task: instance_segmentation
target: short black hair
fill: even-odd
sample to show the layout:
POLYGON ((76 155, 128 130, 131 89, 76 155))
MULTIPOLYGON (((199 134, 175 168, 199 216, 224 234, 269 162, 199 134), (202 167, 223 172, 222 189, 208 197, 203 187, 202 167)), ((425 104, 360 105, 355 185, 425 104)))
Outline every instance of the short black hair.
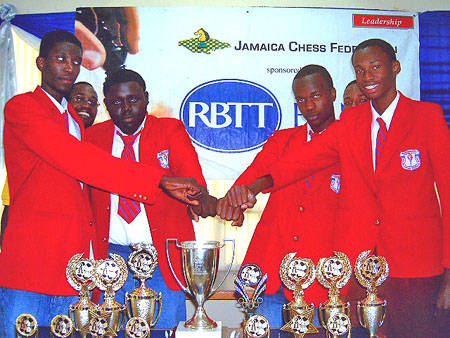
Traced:
POLYGON ((300 69, 294 78, 292 86, 293 84, 294 86, 294 82, 306 76, 316 74, 316 73, 320 74, 327 83, 329 87, 330 90, 334 88, 333 81, 330 74, 329 73, 325 67, 319 65, 311 64, 306 66, 305 66, 300 69))
POLYGON ((81 43, 76 36, 69 32, 64 30, 55 30, 49 32, 44 35, 40 43, 39 56, 40 57, 46 58, 53 47, 58 43, 62 43, 64 42, 71 43, 79 47, 82 52, 83 48, 81 43))
POLYGON ((352 80, 352 81, 348 83, 344 90, 344 95, 345 93, 345 92, 349 86, 350 87, 352 85, 357 85, 357 84, 356 80, 352 80))
POLYGON ((110 74, 108 74, 103 85, 103 92, 105 97, 106 97, 112 86, 118 83, 131 82, 135 82, 139 84, 142 88, 145 93, 146 89, 146 85, 144 80, 141 75, 136 72, 132 70, 124 69, 120 69, 110 74))
POLYGON ((375 46, 380 48, 388 57, 389 61, 393 62, 397 60, 396 57, 396 53, 393 47, 387 42, 381 39, 369 39, 364 41, 357 45, 353 52, 351 60, 353 61, 354 56, 357 51, 363 49, 370 47, 374 47, 375 46))
POLYGON ((81 81, 76 83, 72 86, 72 90, 74 90, 76 86, 81 85, 85 85, 89 86, 95 90, 93 86, 91 86, 93 85, 89 83, 84 81, 81 81))

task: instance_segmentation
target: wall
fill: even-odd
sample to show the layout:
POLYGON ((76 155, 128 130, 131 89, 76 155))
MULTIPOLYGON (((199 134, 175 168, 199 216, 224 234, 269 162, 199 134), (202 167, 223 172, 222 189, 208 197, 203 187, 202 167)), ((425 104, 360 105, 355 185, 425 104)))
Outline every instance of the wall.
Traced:
POLYGON ((72 11, 77 7, 102 6, 106 7, 119 6, 241 6, 263 6, 286 7, 319 7, 342 8, 356 8, 398 10, 421 12, 433 10, 450 10, 450 1, 446 0, 431 0, 427 1, 409 0, 345 0, 305 0, 301 1, 295 0, 126 0, 80 0, 76 1, 68 0, 51 1, 21 0, 10 0, 5 2, 12 4, 17 8, 18 14, 59 12, 72 11))

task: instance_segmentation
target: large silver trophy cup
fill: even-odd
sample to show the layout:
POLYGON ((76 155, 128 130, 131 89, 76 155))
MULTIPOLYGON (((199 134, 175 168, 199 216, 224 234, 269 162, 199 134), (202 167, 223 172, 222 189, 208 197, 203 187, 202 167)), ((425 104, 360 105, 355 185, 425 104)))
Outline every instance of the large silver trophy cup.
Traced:
MULTIPOLYGON (((213 287, 217 275, 219 262, 219 251, 226 245, 216 241, 189 241, 181 242, 180 246, 177 239, 166 239, 166 250, 169 266, 180 288, 194 300, 197 306, 194 314, 192 318, 186 322, 184 326, 189 329, 201 331, 202 330, 210 330, 217 327, 217 323, 208 317, 204 309, 204 302, 219 289, 230 272, 232 264, 231 264, 225 276, 216 288, 213 287), (182 268, 187 287, 182 284, 176 275, 171 263, 169 253, 169 241, 176 241, 176 247, 181 248, 182 256, 182 268)), ((234 240, 229 240, 225 239, 224 242, 228 241, 233 243, 233 250, 232 263, 234 259, 235 249, 234 240)))

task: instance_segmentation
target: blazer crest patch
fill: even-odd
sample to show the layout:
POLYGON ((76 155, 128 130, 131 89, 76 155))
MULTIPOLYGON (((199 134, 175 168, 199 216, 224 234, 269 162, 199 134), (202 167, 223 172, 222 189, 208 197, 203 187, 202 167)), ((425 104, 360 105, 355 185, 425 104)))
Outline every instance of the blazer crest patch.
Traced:
POLYGON ((341 180, 341 175, 339 174, 332 174, 331 177, 331 181, 330 186, 331 190, 335 192, 335 193, 339 193, 340 192, 341 180))
POLYGON ((420 151, 417 149, 409 149, 404 151, 400 152, 400 156, 402 161, 402 168, 406 170, 412 171, 418 169, 421 165, 420 151))
POLYGON ((162 151, 158 153, 157 152, 157 157, 160 162, 161 167, 165 169, 169 169, 169 150, 167 149, 162 151))

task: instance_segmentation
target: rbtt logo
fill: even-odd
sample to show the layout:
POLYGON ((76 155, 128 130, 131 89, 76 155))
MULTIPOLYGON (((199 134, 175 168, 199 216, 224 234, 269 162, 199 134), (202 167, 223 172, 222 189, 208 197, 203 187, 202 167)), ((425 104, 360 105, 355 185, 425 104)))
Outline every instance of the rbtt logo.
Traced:
POLYGON ((276 98, 269 90, 258 84, 246 80, 222 79, 204 83, 191 90, 183 100, 180 110, 180 119, 184 122, 187 131, 194 142, 201 147, 218 152, 243 152, 255 149, 263 145, 272 133, 279 128, 281 121, 281 108, 276 98))

